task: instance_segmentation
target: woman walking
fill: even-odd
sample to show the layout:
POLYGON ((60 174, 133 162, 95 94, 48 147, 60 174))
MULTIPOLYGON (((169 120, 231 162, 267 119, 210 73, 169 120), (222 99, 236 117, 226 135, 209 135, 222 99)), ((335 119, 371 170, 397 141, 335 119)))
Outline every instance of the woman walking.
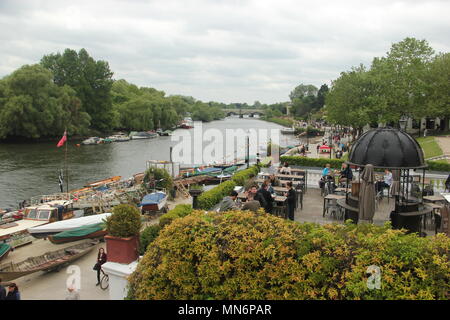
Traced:
POLYGON ((96 286, 100 285, 100 278, 101 266, 105 263, 107 262, 107 256, 103 248, 100 248, 98 252, 97 261, 93 269, 97 271, 97 278, 98 282, 97 282, 96 286))

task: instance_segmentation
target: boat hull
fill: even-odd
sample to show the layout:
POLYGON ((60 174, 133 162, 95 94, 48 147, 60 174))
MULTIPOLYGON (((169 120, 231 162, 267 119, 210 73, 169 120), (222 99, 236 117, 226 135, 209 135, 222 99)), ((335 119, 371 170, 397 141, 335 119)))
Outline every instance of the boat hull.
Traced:
POLYGON ((89 241, 84 243, 72 246, 52 252, 48 252, 40 256, 35 257, 31 257, 19 263, 6 263, 0 266, 0 278, 6 282, 40 271, 49 271, 60 267, 65 264, 69 263, 89 253, 98 243, 98 241, 89 241))

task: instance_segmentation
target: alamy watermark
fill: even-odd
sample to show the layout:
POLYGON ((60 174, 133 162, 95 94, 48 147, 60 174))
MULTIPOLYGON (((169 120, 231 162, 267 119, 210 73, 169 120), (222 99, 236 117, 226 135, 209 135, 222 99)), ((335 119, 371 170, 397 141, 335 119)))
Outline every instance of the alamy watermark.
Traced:
POLYGON ((377 289, 381 289, 381 271, 380 267, 375 265, 372 265, 367 268, 366 273, 370 275, 367 280, 367 286, 369 290, 377 289))
POLYGON ((177 130, 171 137, 171 141, 177 142, 172 151, 172 161, 184 164, 210 164, 226 162, 230 162, 236 159, 240 160, 253 157, 266 151, 269 140, 272 145, 272 155, 279 156, 278 148, 280 144, 280 129, 249 129, 245 130, 241 128, 233 129, 226 129, 225 133, 215 128, 211 128, 203 130, 202 122, 195 121, 193 130, 177 130))

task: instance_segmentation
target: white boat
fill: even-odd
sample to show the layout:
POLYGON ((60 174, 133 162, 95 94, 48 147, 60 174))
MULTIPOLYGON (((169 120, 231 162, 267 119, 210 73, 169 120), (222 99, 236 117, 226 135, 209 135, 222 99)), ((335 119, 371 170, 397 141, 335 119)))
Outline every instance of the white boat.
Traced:
POLYGON ((138 139, 150 139, 158 137, 158 134, 155 132, 131 132, 130 135, 131 139, 135 140, 138 139))
POLYGON ((27 230, 33 237, 38 238, 44 238, 50 235, 53 235, 65 231, 69 231, 83 226, 95 224, 100 223, 112 213, 102 213, 104 214, 99 214, 66 220, 55 222, 40 226, 32 227, 27 230))
POLYGON ((167 194, 163 192, 159 191, 158 192, 154 192, 143 197, 143 198, 139 206, 142 207, 141 210, 143 212, 153 212, 162 210, 166 205, 167 201, 167 194))
POLYGON ((282 132, 280 133, 287 134, 294 134, 295 132, 295 128, 293 127, 291 128, 284 128, 280 130, 282 132))
POLYGON ((122 142, 129 141, 130 139, 130 137, 126 135, 112 135, 107 138, 114 142, 122 142))
POLYGON ((81 144, 86 145, 95 145, 99 143, 101 143, 99 142, 103 140, 102 139, 98 137, 91 137, 81 142, 81 144))

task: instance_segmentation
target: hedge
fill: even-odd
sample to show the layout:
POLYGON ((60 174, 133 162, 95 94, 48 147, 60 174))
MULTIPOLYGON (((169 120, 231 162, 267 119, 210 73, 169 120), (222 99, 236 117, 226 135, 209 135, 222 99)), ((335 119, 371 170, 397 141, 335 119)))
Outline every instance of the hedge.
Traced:
POLYGON ((160 217, 159 222, 160 227, 164 227, 165 225, 169 224, 175 219, 183 217, 189 214, 193 211, 192 206, 188 204, 180 204, 175 207, 175 208, 171 210, 167 213, 160 217))
MULTIPOLYGON (((338 159, 316 158, 310 158, 298 156, 281 156, 280 159, 281 163, 288 162, 289 165, 294 165, 310 167, 324 167, 328 162, 332 168, 337 168, 337 169, 341 168, 342 163, 346 161, 345 159, 338 159)), ((443 161, 426 161, 428 166, 427 170, 434 171, 446 172, 446 173, 450 172, 450 163, 443 161)))
POLYGON ((325 165, 329 163, 332 168, 340 169, 344 160, 340 159, 315 158, 311 158, 298 156, 282 156, 281 155, 280 160, 282 163, 286 162, 290 165, 295 165, 309 167, 325 167, 325 165))
POLYGON ((236 184, 237 185, 242 186, 251 178, 257 175, 259 171, 259 167, 255 165, 255 166, 250 167, 247 169, 242 170, 237 172, 233 175, 232 179, 236 184))
POLYGON ((257 214, 249 211, 232 211, 223 213, 196 211, 184 218, 178 219, 163 229, 146 253, 129 279, 128 299, 170 299, 174 300, 209 299, 227 300, 242 299, 250 300, 325 299, 337 300, 446 299, 450 288, 450 264, 449 259, 450 239, 442 234, 425 238, 399 230, 392 230, 388 224, 382 227, 369 224, 343 224, 323 225, 293 222, 267 214, 260 210, 257 214), (368 285, 368 268, 373 265, 380 267, 381 289, 370 289, 368 285))
POLYGON ((201 194, 197 199, 199 208, 202 209, 208 210, 212 208, 221 201, 224 197, 229 195, 235 186, 244 186, 248 180, 257 175, 259 171, 259 166, 255 165, 249 168, 237 172, 234 174, 231 180, 224 182, 213 188, 201 194))
POLYGON ((233 180, 229 180, 224 182, 213 188, 203 193, 197 198, 197 202, 198 208, 208 210, 210 209, 220 202, 224 197, 229 195, 236 185, 236 184, 233 180))
POLYGON ((140 255, 144 255, 149 244, 153 242, 158 236, 161 229, 162 229, 160 225, 157 224, 146 227, 141 233, 140 236, 140 247, 139 245, 140 255))
POLYGON ((426 161, 426 162, 428 165, 428 170, 433 171, 439 171, 449 173, 450 171, 450 163, 449 163, 446 161, 426 161))

